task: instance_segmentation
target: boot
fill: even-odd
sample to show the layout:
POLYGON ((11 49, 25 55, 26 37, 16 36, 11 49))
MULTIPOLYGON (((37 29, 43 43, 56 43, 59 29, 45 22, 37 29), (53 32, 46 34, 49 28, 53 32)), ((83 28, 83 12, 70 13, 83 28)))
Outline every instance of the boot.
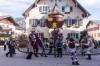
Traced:
POLYGON ((35 56, 38 57, 38 49, 36 49, 35 56))
POLYGON ((7 58, 8 56, 8 54, 4 54, 6 55, 7 58))
POLYGON ((45 57, 48 57, 46 54, 45 57))
POLYGON ((79 65, 78 61, 76 61, 76 65, 79 65))
POLYGON ((28 56, 27 55, 26 59, 31 59, 32 57, 32 52, 30 52, 28 56))
POLYGON ((91 54, 88 54, 88 58, 85 59, 90 60, 91 60, 91 54))
POLYGON ((83 52, 83 56, 85 56, 85 52, 83 52))
POLYGON ((72 61, 72 65, 75 65, 74 61, 73 63, 72 61))

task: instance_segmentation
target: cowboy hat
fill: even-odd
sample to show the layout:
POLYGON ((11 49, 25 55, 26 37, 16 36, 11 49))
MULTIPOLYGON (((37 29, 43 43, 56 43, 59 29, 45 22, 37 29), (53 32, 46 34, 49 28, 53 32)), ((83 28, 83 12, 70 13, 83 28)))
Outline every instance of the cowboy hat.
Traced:
POLYGON ((35 32, 36 30, 37 29, 33 28, 29 31, 31 32, 35 32))

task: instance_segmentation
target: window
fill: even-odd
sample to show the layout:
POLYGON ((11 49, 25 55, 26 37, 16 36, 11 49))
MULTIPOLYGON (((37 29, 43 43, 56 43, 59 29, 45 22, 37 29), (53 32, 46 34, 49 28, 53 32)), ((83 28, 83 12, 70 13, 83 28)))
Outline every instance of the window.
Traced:
POLYGON ((6 26, 9 28, 9 25, 6 26))
POLYGON ((39 19, 29 19, 29 25, 32 26, 37 26, 38 20, 39 19))
POLYGON ((70 6, 65 6, 65 12, 70 12, 70 6))
POLYGON ((11 34, 11 32, 8 33, 11 34))
POLYGON ((37 21, 37 19, 33 19, 33 25, 31 26, 37 26, 38 19, 37 21))
POLYGON ((73 6, 62 6, 62 12, 65 12, 65 14, 70 14, 68 13, 73 12, 73 6))
POLYGON ((78 25, 80 25, 80 20, 78 20, 78 25))
POLYGON ((67 26, 71 26, 72 24, 72 20, 70 19, 66 19, 65 22, 67 26))
POLYGON ((75 33, 71 33, 71 37, 69 38, 75 38, 75 33))
POLYGON ((100 37, 100 33, 98 33, 98 37, 100 37))
POLYGON ((77 25, 77 19, 75 19, 75 25, 77 25))
POLYGON ((6 34, 5 30, 3 33, 4 34, 6 34))
POLYGON ((47 6, 43 6, 42 8, 42 12, 47 12, 48 11, 48 7, 47 6))
POLYGON ((72 25, 72 21, 73 20, 69 19, 69 25, 72 25))
POLYGON ((60 3, 62 0, 59 0, 60 3))
POLYGON ((44 37, 44 33, 37 33, 37 34, 39 38, 43 38, 44 37))
POLYGON ((45 13, 50 12, 50 7, 48 6, 40 6, 39 8, 39 12, 41 12, 45 13))
POLYGON ((95 32, 95 36, 96 38, 96 34, 95 32))
POLYGON ((79 34, 77 33, 68 33, 67 36, 69 38, 79 39, 79 34))
POLYGON ((79 19, 75 19, 75 24, 76 26, 80 26, 80 20, 79 19))
POLYGON ((97 30, 99 30, 99 26, 98 25, 97 30))
POLYGON ((52 2, 53 2, 53 0, 49 0, 52 2))
POLYGON ((41 21, 41 26, 45 26, 45 20, 47 19, 43 19, 39 20, 41 21))

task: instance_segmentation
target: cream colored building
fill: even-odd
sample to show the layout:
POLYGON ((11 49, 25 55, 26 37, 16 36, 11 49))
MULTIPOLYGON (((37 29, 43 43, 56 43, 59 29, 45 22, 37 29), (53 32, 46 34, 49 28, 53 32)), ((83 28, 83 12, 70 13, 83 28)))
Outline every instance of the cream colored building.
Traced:
POLYGON ((88 16, 89 18, 90 14, 87 10, 83 8, 81 4, 76 0, 35 0, 35 1, 23 14, 24 18, 25 16, 26 22, 26 30, 28 34, 30 33, 30 29, 32 28, 36 28, 37 31, 36 31, 40 37, 43 37, 50 38, 50 34, 52 30, 52 29, 47 28, 45 24, 45 20, 49 19, 48 18, 48 15, 52 13, 52 12, 55 7, 58 7, 61 12, 64 16, 64 25, 62 26, 63 27, 58 29, 63 32, 64 38, 65 41, 65 38, 69 37, 70 38, 72 37, 78 40, 80 37, 80 31, 84 30, 85 28, 86 30, 86 20, 88 16), (55 4, 56 2, 56 6, 55 4))
POLYGON ((95 41, 96 39, 97 41, 100 40, 100 20, 92 20, 90 21, 89 21, 86 27, 87 30, 89 35, 93 37, 95 41))
POLYGON ((12 36, 15 37, 15 26, 19 26, 19 25, 12 17, 8 15, 4 15, 0 14, 0 40, 8 39, 8 38, 12 36))

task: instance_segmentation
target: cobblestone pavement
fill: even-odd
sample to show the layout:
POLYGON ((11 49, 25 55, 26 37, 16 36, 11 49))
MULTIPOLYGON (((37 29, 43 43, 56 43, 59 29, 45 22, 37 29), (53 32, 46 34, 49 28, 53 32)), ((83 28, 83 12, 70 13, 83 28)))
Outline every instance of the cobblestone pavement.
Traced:
MULTIPOLYGON (((48 57, 41 57, 40 54, 38 58, 34 57, 34 54, 33 57, 31 60, 27 60, 25 59, 27 55, 28 54, 22 53, 16 50, 16 54, 17 53, 14 57, 7 57, 6 58, 5 53, 9 51, 8 50, 4 51, 3 52, 3 48, 1 46, 0 48, 0 66, 74 66, 72 65, 71 64, 71 60, 69 55, 65 55, 61 58, 54 58, 54 56, 52 55, 48 55, 48 57)), ((100 66, 100 55, 93 55, 92 58, 91 62, 90 60, 86 60, 85 58, 87 57, 84 57, 78 56, 79 61, 80 65, 81 66, 100 66)))

